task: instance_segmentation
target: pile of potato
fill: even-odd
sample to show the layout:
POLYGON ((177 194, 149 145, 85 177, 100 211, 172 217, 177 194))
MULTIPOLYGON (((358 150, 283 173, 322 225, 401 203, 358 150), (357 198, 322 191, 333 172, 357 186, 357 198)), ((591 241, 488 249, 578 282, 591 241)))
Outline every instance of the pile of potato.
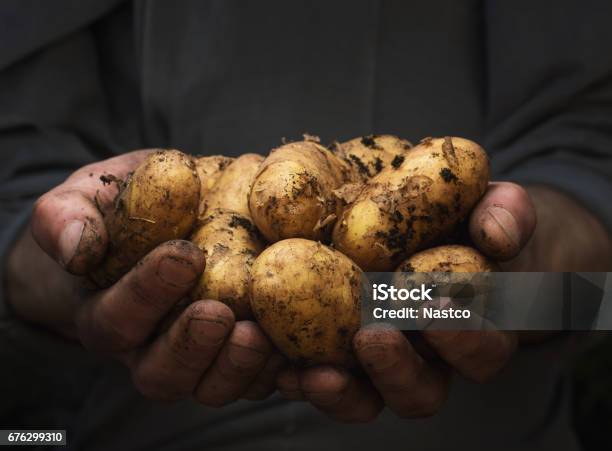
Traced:
POLYGON ((394 136, 368 136, 324 147, 317 138, 306 135, 303 141, 287 143, 271 151, 267 157, 249 153, 234 159, 222 156, 192 157, 177 150, 161 150, 151 154, 124 183, 115 201, 115 210, 105 216, 111 244, 104 262, 90 277, 100 286, 112 284, 157 245, 167 240, 188 238, 204 251, 207 265, 190 298, 219 300, 231 307, 238 319, 255 318, 279 350, 295 362, 304 365, 327 363, 352 365, 351 341, 360 324, 360 295, 363 272, 489 271, 493 266, 472 248, 456 245, 444 246, 484 193, 490 176, 486 152, 474 142, 459 137, 425 138, 416 146, 394 136))

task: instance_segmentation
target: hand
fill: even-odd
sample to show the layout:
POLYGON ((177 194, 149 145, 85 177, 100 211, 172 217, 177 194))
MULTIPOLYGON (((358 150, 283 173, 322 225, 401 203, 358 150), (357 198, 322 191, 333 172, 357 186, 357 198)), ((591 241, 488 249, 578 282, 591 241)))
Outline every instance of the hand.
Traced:
POLYGON ((283 359, 273 353, 270 343, 255 323, 247 321, 236 322, 230 309, 220 302, 203 300, 187 305, 180 304, 201 274, 205 265, 203 253, 191 242, 178 240, 160 245, 114 285, 105 290, 93 291, 84 287, 83 279, 67 274, 83 275, 92 270, 103 258, 108 239, 102 215, 98 207, 107 208, 116 194, 116 186, 101 184, 99 176, 111 174, 123 178, 145 158, 147 151, 137 151, 84 167, 74 173, 63 183, 40 198, 34 209, 31 222, 32 237, 26 233, 14 247, 9 257, 7 278, 10 304, 21 318, 48 326, 64 336, 78 340, 88 349, 113 356, 123 362, 130 369, 136 388, 147 397, 163 400, 173 400, 192 395, 204 405, 220 406, 240 398, 259 399, 266 397, 275 389, 275 374, 283 364, 283 359))
MULTIPOLYGON (((354 336, 353 345, 358 361, 365 372, 365 376, 330 366, 323 366, 300 370, 289 368, 280 373, 277 382, 280 391, 288 399, 305 400, 335 419, 347 422, 365 422, 373 420, 385 405, 401 418, 425 417, 435 414, 443 404, 447 396, 452 373, 456 372, 467 378, 481 383, 490 379, 507 363, 517 347, 518 338, 515 333, 493 329, 456 331, 440 330, 425 330, 409 339, 400 331, 388 328, 363 328, 354 336)), ((509 183, 492 183, 470 218, 470 234, 473 241, 483 253, 497 260, 508 260, 518 255, 530 239, 536 224, 535 210, 527 192, 519 186, 509 183)))

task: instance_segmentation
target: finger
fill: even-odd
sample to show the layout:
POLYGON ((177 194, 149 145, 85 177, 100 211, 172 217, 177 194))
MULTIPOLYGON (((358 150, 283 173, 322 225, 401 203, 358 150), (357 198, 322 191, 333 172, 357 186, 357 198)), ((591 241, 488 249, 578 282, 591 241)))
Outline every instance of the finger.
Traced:
POLYGON ((89 348, 114 353, 130 350, 144 344, 158 323, 190 290, 204 269, 204 256, 201 250, 188 241, 176 240, 164 243, 151 252, 115 284, 108 289, 96 295, 82 307, 77 316, 77 326, 82 343, 89 348))
POLYGON ((422 332, 424 337, 436 351, 438 355, 459 373, 465 377, 480 383, 488 381, 506 365, 517 348, 517 338, 515 333, 495 330, 490 326, 486 326, 489 322, 484 320, 485 328, 490 330, 441 330, 430 327, 422 332))
POLYGON ((221 350, 215 362, 204 375, 196 389, 195 396, 198 401, 206 406, 219 407, 239 399, 264 367, 272 351, 270 343, 256 323, 249 321, 239 321, 235 326, 230 336, 221 350))
POLYGON ((276 379, 278 374, 286 365, 286 359, 279 354, 272 354, 266 363, 263 369, 247 389, 243 396, 243 398, 250 400, 263 400, 270 396, 276 390, 276 379))
POLYGON ((190 305, 172 325, 169 330, 158 338, 138 356, 131 368, 135 385, 142 394, 152 399, 165 400, 176 400, 191 394, 205 370, 212 364, 234 325, 234 314, 225 304, 215 301, 199 301, 190 305))
POLYGON ((394 413, 403 418, 425 417, 435 414, 445 401, 448 393, 448 373, 429 365, 415 351, 400 331, 387 328, 368 328, 359 330, 355 337, 353 343, 358 358, 373 384, 383 398, 385 403, 394 413))
MULTIPOLYGON (((417 320, 417 324, 421 329, 423 338, 441 359, 462 375, 477 382, 484 382, 490 379, 504 367, 516 349, 518 339, 516 333, 499 331, 490 320, 477 313, 481 306, 474 302, 469 306, 470 312, 469 317, 446 319, 442 318, 430 319, 423 319, 424 315, 421 313, 421 318, 417 320)), ((424 304, 420 310, 422 313, 425 308, 430 308, 442 310, 455 309, 464 309, 467 305, 458 305, 452 298, 442 297, 424 304)))
POLYGON ((108 238, 103 218, 95 199, 104 199, 108 202, 116 193, 116 187, 105 186, 98 177, 110 170, 122 177, 135 167, 146 155, 147 151, 139 151, 83 167, 74 173, 63 183, 39 198, 34 207, 31 223, 31 230, 34 238, 40 247, 68 271, 74 274, 84 274, 92 270, 100 261, 105 254, 108 238))
POLYGON ((369 422, 374 420, 383 409, 383 400, 369 383, 362 379, 358 379, 342 368, 326 366, 321 366, 303 370, 299 377, 301 391, 306 399, 316 407, 336 420, 346 422, 369 422))
POLYGON ((31 229, 33 237, 42 249, 68 271, 74 274, 85 274, 96 266, 105 254, 108 238, 102 215, 91 199, 87 198, 83 192, 63 186, 61 190, 51 191, 40 198, 35 205, 31 222, 31 229))
POLYGON ((276 380, 276 384, 281 396, 288 400, 297 401, 304 400, 304 396, 301 390, 298 369, 294 367, 290 367, 281 371, 278 375, 276 380))
POLYGON ((472 213, 470 219, 470 235, 477 247, 488 256, 497 260, 507 260, 516 256, 525 245, 532 235, 536 225, 536 216, 534 206, 527 192, 521 186, 508 182, 490 183, 487 191, 472 213))

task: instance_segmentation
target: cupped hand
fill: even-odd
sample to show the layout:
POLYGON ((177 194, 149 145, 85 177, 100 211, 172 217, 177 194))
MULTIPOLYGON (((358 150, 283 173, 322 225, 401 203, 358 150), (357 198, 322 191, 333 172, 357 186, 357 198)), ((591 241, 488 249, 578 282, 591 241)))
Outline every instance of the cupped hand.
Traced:
POLYGON ((182 302, 204 270, 204 255, 193 243, 181 240, 166 242, 153 250, 115 284, 104 290, 86 289, 82 278, 66 278, 64 270, 76 275, 86 275, 100 263, 109 243, 104 223, 103 212, 110 207, 117 192, 113 177, 124 178, 146 157, 149 151, 137 151, 84 167, 74 173, 63 183, 41 197, 35 206, 31 220, 32 236, 38 245, 18 245, 12 250, 9 266, 10 276, 16 279, 26 273, 51 280, 65 280, 73 285, 70 290, 60 286, 55 292, 39 293, 28 300, 27 281, 20 284, 22 290, 10 299, 17 313, 29 320, 45 323, 46 318, 54 318, 54 324, 47 324, 66 336, 76 339, 88 349, 117 358, 130 369, 136 388, 147 397, 162 400, 173 400, 189 396, 208 406, 220 406, 241 398, 262 399, 274 392, 276 373, 283 364, 283 359, 273 352, 270 342, 253 321, 235 321, 233 313, 224 303, 204 299, 190 304, 182 302), (40 315, 38 306, 53 298, 52 306, 46 306, 44 315, 40 315), (45 253, 61 266, 44 264, 48 259, 45 253), (100 179, 102 175, 112 182, 103 184, 100 179), (31 271, 38 267, 45 270, 31 271))
MULTIPOLYGON (((331 417, 344 422, 371 422, 385 406, 402 418, 426 417, 435 414, 446 401, 452 374, 456 373, 482 384, 496 375, 507 363, 518 345, 516 333, 496 330, 493 326, 479 330, 436 330, 429 328, 410 338, 398 330, 379 326, 360 329, 353 339, 353 347, 360 366, 359 371, 351 371, 331 366, 321 366, 305 369, 287 368, 280 373, 277 380, 279 391, 288 399, 307 401, 331 417)), ((517 256, 526 245, 534 231, 536 223, 535 209, 526 191, 518 185, 504 182, 490 183, 488 190, 471 214, 469 226, 472 241, 482 253, 497 261, 505 261, 517 256)))

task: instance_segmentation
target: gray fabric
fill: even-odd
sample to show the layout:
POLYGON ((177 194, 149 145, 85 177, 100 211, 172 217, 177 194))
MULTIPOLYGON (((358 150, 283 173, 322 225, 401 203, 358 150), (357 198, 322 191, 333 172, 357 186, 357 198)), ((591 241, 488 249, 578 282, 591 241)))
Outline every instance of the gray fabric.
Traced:
MULTIPOLYGON (((416 141, 424 136, 445 134, 465 136, 486 143, 496 177, 553 184, 581 200, 612 229, 611 197, 612 105, 610 2, 584 3, 577 0, 496 2, 471 0, 391 1, 240 1, 220 0, 171 2, 91 0, 75 2, 7 0, 0 5, 0 245, 0 255, 5 256, 34 199, 83 164, 135 148, 174 146, 193 153, 265 153, 283 137, 298 138, 303 131, 319 134, 325 142, 370 133, 394 133, 416 141)), ((168 409, 136 398, 123 371, 12 318, 0 299, 0 352, 3 384, 0 419, 35 426, 68 426, 79 449, 174 449, 233 444, 236 449, 327 449, 334 443, 361 449, 395 441, 422 449, 440 449, 457 444, 500 449, 576 449, 567 421, 566 397, 537 437, 519 443, 544 414, 568 356, 562 347, 524 351, 503 379, 482 388, 458 381, 443 413, 428 420, 401 422, 388 414, 371 426, 337 426, 305 406, 273 401, 262 404, 241 403, 218 412, 184 403, 168 409)))

